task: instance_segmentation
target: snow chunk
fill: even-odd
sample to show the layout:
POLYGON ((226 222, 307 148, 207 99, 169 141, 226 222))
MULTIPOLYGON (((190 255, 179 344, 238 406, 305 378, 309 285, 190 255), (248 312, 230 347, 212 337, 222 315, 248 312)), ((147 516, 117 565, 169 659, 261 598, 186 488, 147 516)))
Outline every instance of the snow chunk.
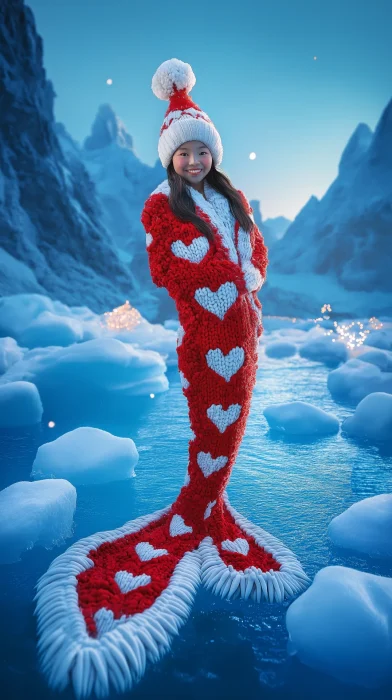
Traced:
POLYGON ((130 343, 136 347, 139 347, 145 350, 154 350, 163 356, 167 366, 176 366, 178 363, 178 358, 176 350, 177 344, 177 334, 176 330, 167 328, 159 324, 152 324, 143 318, 132 330, 123 330, 118 333, 112 335, 124 342, 130 343))
POLYGON ((117 437, 106 431, 90 427, 80 427, 61 436, 55 440, 40 446, 33 464, 33 468, 30 476, 34 479, 44 479, 51 477, 66 479, 74 485, 99 484, 126 479, 135 476, 134 468, 140 458, 133 439, 117 437))
POLYGON ((364 342, 364 345, 367 345, 381 349, 392 351, 392 327, 387 329, 381 329, 370 332, 364 342))
POLYGON ((296 345, 290 342, 286 341, 274 341, 269 343, 265 347, 265 353, 268 357, 277 358, 282 358, 291 356, 296 353, 296 345))
POLYGON ((319 571, 310 587, 289 606, 286 617, 286 624, 289 634, 289 651, 292 655, 297 654, 301 662, 350 684, 354 683, 369 688, 377 688, 392 679, 391 651, 392 647, 392 579, 371 574, 340 566, 330 566, 319 571))
MULTIPOLYGON (((357 406, 354 415, 347 418, 342 425, 342 431, 353 437, 365 437, 374 442, 392 442, 392 395, 384 392, 375 392, 366 396, 357 406)), ((391 540, 392 538, 392 529, 391 531, 391 540)))
POLYGON ((375 365, 379 367, 381 371, 388 372, 392 372, 392 353, 387 351, 377 349, 373 349, 360 355, 359 359, 365 362, 368 362, 375 365))
POLYGON ((28 328, 32 326, 31 330, 26 337, 26 346, 33 347, 38 345, 42 336, 45 345, 64 345, 60 338, 69 337, 70 332, 69 328, 74 329, 74 333, 79 339, 81 326, 83 341, 99 337, 103 334, 104 330, 99 316, 86 306, 70 307, 57 300, 53 300, 45 295, 22 293, 3 297, 0 300, 0 335, 8 335, 19 341, 28 328), (41 316, 42 320, 36 325, 41 316), (64 319, 62 325, 60 319, 64 319), (58 335, 60 342, 56 340, 58 335))
POLYGON ((341 514, 334 518, 328 526, 328 535, 333 543, 337 546, 363 553, 373 557, 387 558, 392 557, 392 494, 383 494, 361 500, 354 504, 341 514))
MULTIPOLYGON (((54 311, 55 302, 47 296, 39 294, 29 294, 24 293, 1 297, 0 301, 0 334, 9 335, 17 339, 24 329, 44 311, 54 311)), ((69 308, 57 301, 57 308, 62 307, 69 312, 69 308)))
POLYGON ((324 411, 320 408, 303 401, 295 401, 290 403, 274 404, 269 406, 264 410, 264 414, 272 430, 278 430, 289 435, 323 435, 334 434, 339 431, 339 421, 337 417, 324 411))
POLYGON ((73 419, 76 415, 84 420, 90 420, 92 416, 109 416, 120 415, 138 405, 133 399, 137 396, 149 398, 151 393, 156 394, 168 390, 168 380, 165 375, 166 365, 162 357, 156 351, 139 349, 113 338, 103 337, 62 348, 37 348, 27 352, 22 360, 14 364, 0 379, 0 385, 18 380, 27 380, 33 382, 39 390, 46 414, 52 420, 64 415, 73 419))
POLYGON ((49 311, 45 311, 29 324, 19 336, 19 342, 28 348, 54 346, 67 346, 83 340, 83 325, 76 319, 69 317, 57 315, 49 311))
POLYGON ((328 388, 333 398, 346 400, 356 404, 369 394, 375 392, 381 392, 392 393, 392 373, 381 372, 380 368, 372 364, 356 358, 352 358, 338 368, 330 372, 328 376, 327 383, 328 388))
POLYGON ((0 374, 4 373, 16 362, 23 358, 23 350, 18 345, 14 338, 10 337, 0 338, 0 374))
POLYGON ((38 545, 50 549, 63 543, 65 539, 72 536, 72 527, 73 517, 76 506, 77 491, 69 482, 62 479, 58 480, 49 479, 37 482, 22 481, 13 484, 0 492, 0 563, 10 563, 19 561, 21 553, 38 545))
POLYGON ((21 426, 34 425, 40 422, 43 414, 43 408, 38 389, 33 383, 25 381, 16 381, 8 384, 0 385, 0 426, 21 426))
POLYGON ((302 344, 299 349, 300 356, 307 359, 324 363, 327 367, 335 367, 346 360, 348 356, 348 351, 344 343, 338 340, 338 337, 335 333, 333 336, 329 335, 321 335, 302 344))

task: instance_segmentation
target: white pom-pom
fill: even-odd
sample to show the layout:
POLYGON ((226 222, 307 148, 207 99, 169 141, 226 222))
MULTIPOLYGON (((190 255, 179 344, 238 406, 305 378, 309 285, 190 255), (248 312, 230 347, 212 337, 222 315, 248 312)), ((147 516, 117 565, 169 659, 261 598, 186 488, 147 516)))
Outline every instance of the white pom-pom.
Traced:
POLYGON ((196 83, 196 78, 190 65, 176 58, 173 58, 162 63, 153 76, 151 87, 156 97, 162 100, 169 100, 174 91, 173 86, 174 82, 178 90, 185 88, 188 94, 196 83))

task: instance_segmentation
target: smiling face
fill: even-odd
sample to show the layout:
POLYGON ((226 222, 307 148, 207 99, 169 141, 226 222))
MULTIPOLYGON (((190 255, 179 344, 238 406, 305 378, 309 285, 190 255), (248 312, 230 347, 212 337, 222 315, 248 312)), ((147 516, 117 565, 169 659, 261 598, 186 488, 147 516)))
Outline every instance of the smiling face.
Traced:
POLYGON ((174 153, 172 158, 174 170, 190 184, 197 188, 210 170, 212 165, 212 156, 210 150, 203 142, 196 140, 183 143, 174 153))

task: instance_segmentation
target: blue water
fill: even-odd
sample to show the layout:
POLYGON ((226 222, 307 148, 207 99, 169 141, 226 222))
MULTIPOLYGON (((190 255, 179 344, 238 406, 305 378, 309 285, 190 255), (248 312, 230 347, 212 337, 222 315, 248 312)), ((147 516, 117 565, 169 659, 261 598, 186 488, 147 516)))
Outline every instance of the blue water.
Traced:
MULTIPOLYGON (((328 371, 324 366, 297 357, 286 360, 273 360, 262 356, 246 432, 228 489, 228 495, 234 507, 254 522, 281 539, 296 552, 311 578, 323 566, 339 564, 382 575, 392 576, 392 565, 334 549, 326 537, 327 526, 332 518, 360 499, 392 490, 392 454, 365 443, 361 444, 340 435, 306 442, 290 441, 270 434, 262 412, 265 406, 283 401, 304 400, 334 413, 342 420, 353 412, 353 407, 337 405, 330 397, 326 383, 328 371)), ((21 562, 1 567, 2 580, 0 650, 0 673, 3 698, 49 700, 61 695, 50 691, 37 669, 33 587, 52 560, 78 539, 100 530, 114 529, 127 521, 165 506, 174 500, 183 482, 187 463, 187 449, 190 436, 186 400, 182 393, 177 368, 168 372, 170 390, 152 399, 148 411, 136 422, 125 415, 113 425, 109 422, 96 426, 135 440, 140 456, 135 479, 101 486, 79 487, 73 538, 64 546, 48 551, 38 547, 23 554, 21 562)), ((261 698, 268 700, 344 700, 385 700, 392 698, 392 687, 370 690, 342 683, 303 665, 286 652, 287 634, 284 622, 287 604, 277 605, 222 601, 200 588, 190 618, 173 643, 171 651, 160 663, 150 667, 141 683, 125 696, 137 699, 168 698, 172 699, 261 698)), ((18 480, 28 480, 38 446, 79 425, 71 422, 58 424, 54 430, 45 427, 45 420, 40 428, 1 433, 0 489, 18 480)), ((66 700, 74 697, 69 687, 61 696, 66 700)))

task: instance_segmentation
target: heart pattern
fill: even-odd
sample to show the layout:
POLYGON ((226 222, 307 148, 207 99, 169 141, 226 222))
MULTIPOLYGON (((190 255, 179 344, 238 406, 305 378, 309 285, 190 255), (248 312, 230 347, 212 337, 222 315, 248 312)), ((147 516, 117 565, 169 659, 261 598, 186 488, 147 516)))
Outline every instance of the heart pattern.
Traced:
POLYGON ((235 404, 230 405, 228 409, 224 410, 221 405, 217 405, 213 404, 207 410, 207 414, 211 421, 215 424, 219 431, 223 434, 228 426, 234 423, 238 418, 240 414, 241 410, 241 405, 235 404))
POLYGON ((235 347, 225 356, 220 348, 212 350, 209 350, 206 356, 207 363, 210 368, 229 382, 231 378, 243 365, 245 357, 244 351, 242 347, 235 347))
POLYGON ((155 548, 148 542, 140 542, 135 546, 135 550, 138 556, 141 561, 149 561, 155 558, 168 554, 168 551, 165 549, 159 549, 155 548))
POLYGON ((241 538, 237 538, 237 539, 233 541, 229 540, 224 540, 221 544, 222 549, 232 552, 241 554, 246 556, 249 551, 249 544, 246 539, 241 538))
POLYGON ((220 286, 216 292, 211 291, 209 287, 198 288, 195 293, 195 299, 203 308, 212 313, 222 320, 228 310, 235 302, 238 296, 238 291, 236 285, 232 282, 226 282, 220 286))
POLYGON ((151 243, 153 239, 151 233, 146 233, 146 247, 148 247, 151 243))
POLYGON ((148 585, 151 581, 151 576, 144 574, 139 575, 135 576, 131 573, 126 571, 120 571, 115 574, 115 580, 119 587, 121 592, 125 594, 142 586, 148 585))
POLYGON ((109 632, 117 626, 123 621, 124 616, 115 620, 113 611, 106 608, 102 606, 94 615, 94 619, 96 626, 98 637, 100 637, 105 634, 109 632))
POLYGON ((172 537, 193 532, 193 528, 186 525, 181 515, 175 514, 172 519, 170 525, 170 534, 172 537))
POLYGON ((206 478, 223 468, 226 464, 229 459, 225 456, 220 456, 214 459, 212 458, 211 453, 199 452, 197 456, 197 461, 200 468, 206 478))
POLYGON ((212 509, 216 503, 217 501, 215 500, 213 501, 208 503, 207 507, 204 514, 204 520, 210 517, 212 509))
POLYGON ((207 238, 203 235, 196 238, 188 245, 179 240, 175 241, 171 244, 171 250, 175 256, 189 261, 195 263, 200 263, 206 255, 209 249, 210 245, 207 238))

